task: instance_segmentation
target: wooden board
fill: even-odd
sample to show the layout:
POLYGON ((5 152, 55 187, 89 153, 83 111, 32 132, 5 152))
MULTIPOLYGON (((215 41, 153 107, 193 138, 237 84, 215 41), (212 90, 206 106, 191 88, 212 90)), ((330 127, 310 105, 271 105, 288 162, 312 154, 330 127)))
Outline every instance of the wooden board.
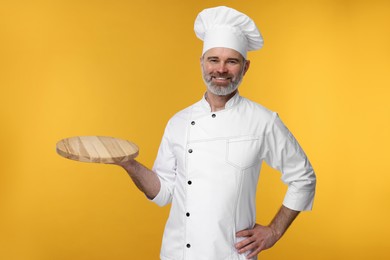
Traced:
POLYGON ((58 154, 66 158, 82 162, 101 163, 114 163, 127 161, 133 159, 138 155, 139 149, 137 145, 129 141, 117 138, 104 136, 77 136, 75 137, 66 138, 57 142, 56 149, 58 154))

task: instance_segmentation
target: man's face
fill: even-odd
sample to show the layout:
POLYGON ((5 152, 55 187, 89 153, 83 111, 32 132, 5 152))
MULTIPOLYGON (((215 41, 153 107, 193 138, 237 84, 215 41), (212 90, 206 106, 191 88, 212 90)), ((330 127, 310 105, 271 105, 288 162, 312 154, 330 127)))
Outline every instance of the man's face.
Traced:
POLYGON ((201 64, 203 76, 204 81, 207 86, 208 91, 216 95, 224 96, 232 93, 236 91, 242 79, 249 67, 249 61, 245 61, 241 54, 233 49, 225 48, 212 48, 205 53, 201 59, 201 64))

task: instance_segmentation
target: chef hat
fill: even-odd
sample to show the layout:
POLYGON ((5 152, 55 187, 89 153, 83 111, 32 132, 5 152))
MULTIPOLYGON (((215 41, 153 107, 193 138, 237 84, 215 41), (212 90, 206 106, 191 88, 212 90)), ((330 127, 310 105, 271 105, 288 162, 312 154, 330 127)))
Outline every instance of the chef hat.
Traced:
POLYGON ((237 11, 238 10, 223 6, 206 9, 200 12, 195 20, 194 29, 198 38, 204 41, 202 56, 207 50, 216 47, 221 47, 230 48, 235 50, 242 54, 245 59, 247 51, 260 49, 263 45, 263 39, 253 20, 246 15, 237 11))

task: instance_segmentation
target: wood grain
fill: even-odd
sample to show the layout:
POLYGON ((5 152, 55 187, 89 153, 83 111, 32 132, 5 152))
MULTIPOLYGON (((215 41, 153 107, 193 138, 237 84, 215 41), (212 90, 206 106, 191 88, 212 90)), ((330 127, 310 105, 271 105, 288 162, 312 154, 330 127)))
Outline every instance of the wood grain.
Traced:
POLYGON ((57 142, 56 149, 58 154, 66 158, 82 162, 101 163, 114 163, 127 161, 133 159, 138 155, 139 149, 137 145, 129 141, 117 138, 105 136, 77 136, 75 137, 66 138, 57 142))

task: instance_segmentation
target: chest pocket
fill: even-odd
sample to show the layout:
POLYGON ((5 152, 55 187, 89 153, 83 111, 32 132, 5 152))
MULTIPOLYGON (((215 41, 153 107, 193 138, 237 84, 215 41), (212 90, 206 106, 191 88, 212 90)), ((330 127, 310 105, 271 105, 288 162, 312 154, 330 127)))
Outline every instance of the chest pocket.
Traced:
POLYGON ((226 159, 229 164, 233 166, 241 169, 245 169, 250 167, 254 165, 260 161, 260 147, 261 141, 258 137, 252 136, 246 136, 244 137, 234 138, 227 140, 227 148, 226 159))

